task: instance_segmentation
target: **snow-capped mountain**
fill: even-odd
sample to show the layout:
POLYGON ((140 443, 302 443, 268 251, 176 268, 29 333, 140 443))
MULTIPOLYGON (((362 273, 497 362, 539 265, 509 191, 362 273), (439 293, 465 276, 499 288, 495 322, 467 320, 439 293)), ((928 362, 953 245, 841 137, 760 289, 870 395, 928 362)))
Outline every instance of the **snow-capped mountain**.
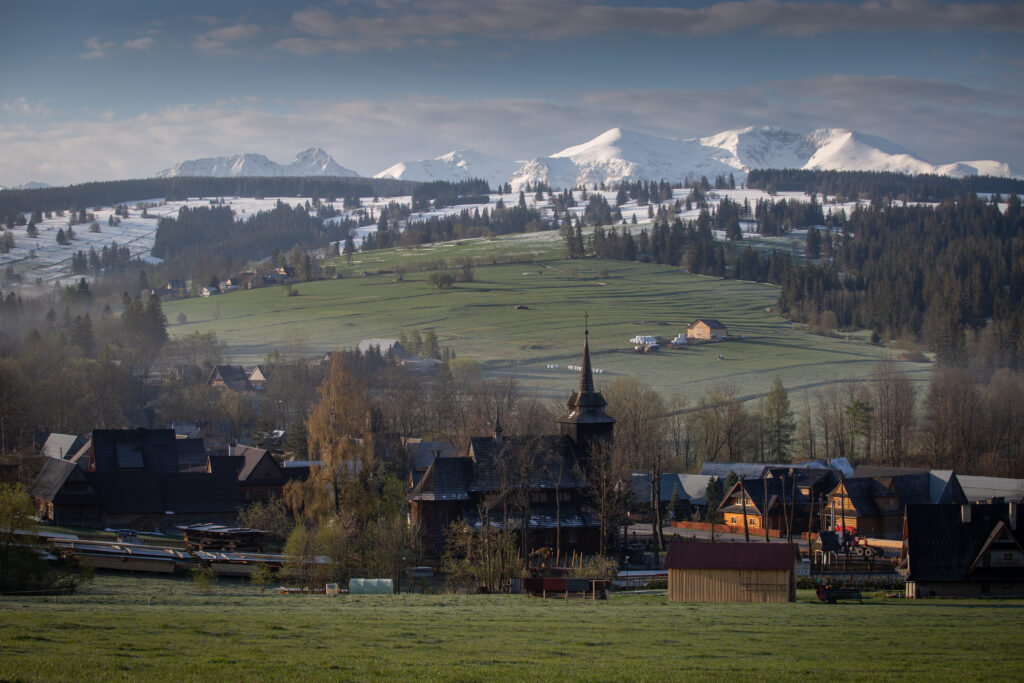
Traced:
POLYGON ((30 181, 23 184, 9 187, 4 186, 0 186, 0 191, 5 190, 20 190, 41 189, 50 188, 54 186, 44 182, 34 181, 30 181))
POLYGON ((428 160, 400 162, 374 175, 373 178, 391 178, 416 181, 431 181, 440 180, 456 182, 473 178, 479 178, 485 180, 493 187, 506 183, 522 162, 508 161, 467 149, 463 149, 450 152, 434 159, 428 160))
POLYGON ((567 148, 553 155, 526 161, 509 180, 515 191, 529 183, 546 182, 556 189, 581 185, 613 184, 624 181, 651 180, 683 181, 694 178, 733 174, 736 182, 743 182, 752 168, 790 168, 859 171, 888 171, 912 174, 938 174, 958 177, 977 174, 1015 176, 1013 169, 1006 163, 986 160, 934 165, 891 141, 845 129, 819 129, 805 136, 769 126, 751 127, 723 132, 705 138, 685 139, 664 138, 617 128, 611 129, 587 142, 567 148))
POLYGON ((312 147, 299 153, 292 163, 286 165, 275 163, 262 154, 244 154, 227 157, 205 158, 181 162, 172 168, 158 172, 155 177, 199 176, 206 177, 230 177, 249 176, 272 177, 328 176, 358 177, 359 174, 338 164, 328 153, 318 147, 312 147))
POLYGON ((736 170, 719 159, 719 155, 705 147, 698 141, 663 138, 618 128, 613 128, 587 142, 564 149, 550 156, 525 162, 509 181, 515 191, 529 182, 543 181, 555 188, 639 180, 683 180, 688 176, 714 176, 736 170))

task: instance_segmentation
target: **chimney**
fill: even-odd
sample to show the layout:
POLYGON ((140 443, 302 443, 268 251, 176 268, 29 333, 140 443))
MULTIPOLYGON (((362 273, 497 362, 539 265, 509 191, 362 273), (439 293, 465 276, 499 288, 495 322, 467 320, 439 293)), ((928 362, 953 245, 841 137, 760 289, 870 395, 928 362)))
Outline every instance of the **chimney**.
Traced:
POLYGON ((1008 503, 1009 513, 1009 524, 1011 531, 1016 532, 1017 522, 1017 518, 1019 513, 1018 506, 1017 502, 1012 501, 1008 503))
POLYGON ((961 520, 963 524, 971 524, 971 518, 972 506, 968 504, 969 505, 961 505, 961 520))

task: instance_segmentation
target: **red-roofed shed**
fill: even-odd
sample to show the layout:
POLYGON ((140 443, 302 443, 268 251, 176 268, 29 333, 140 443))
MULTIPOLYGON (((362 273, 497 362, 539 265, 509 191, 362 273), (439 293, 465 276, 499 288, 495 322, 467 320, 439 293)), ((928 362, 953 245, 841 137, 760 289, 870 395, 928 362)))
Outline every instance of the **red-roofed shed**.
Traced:
POLYGON ((677 541, 669 545, 664 564, 668 572, 669 601, 674 602, 785 602, 795 600, 795 564, 798 558, 798 546, 790 543, 715 543, 700 541, 677 541))

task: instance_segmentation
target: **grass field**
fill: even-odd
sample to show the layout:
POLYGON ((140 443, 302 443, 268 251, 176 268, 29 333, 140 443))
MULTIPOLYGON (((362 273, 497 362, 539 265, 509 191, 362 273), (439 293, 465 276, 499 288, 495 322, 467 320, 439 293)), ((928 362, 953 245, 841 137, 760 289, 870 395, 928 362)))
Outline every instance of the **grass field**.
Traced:
MULTIPOLYGON (((299 295, 288 297, 282 286, 165 303, 172 336, 213 330, 226 345, 230 362, 256 363, 271 349, 292 350, 311 355, 337 348, 353 347, 364 338, 398 337, 402 331, 434 329, 441 342, 461 356, 481 361, 488 376, 517 376, 522 384, 543 396, 562 399, 576 381, 566 366, 578 363, 582 344, 583 311, 589 312, 594 365, 606 372, 597 378, 600 385, 620 376, 638 376, 667 397, 678 393, 694 400, 716 384, 731 383, 743 397, 767 391, 777 374, 791 391, 837 379, 867 377, 879 360, 891 354, 886 348, 868 343, 863 334, 849 338, 827 338, 807 333, 768 310, 776 303, 778 288, 767 285, 692 275, 675 268, 629 262, 586 259, 578 262, 551 260, 477 267, 473 283, 458 283, 448 291, 428 286, 429 272, 408 272, 400 283, 391 273, 296 284, 299 295), (627 340, 637 334, 660 334, 670 340, 697 317, 713 317, 725 322, 734 340, 653 354, 635 354, 627 340), (185 313, 187 324, 175 324, 179 313, 185 313)), ((925 381, 931 367, 927 364, 900 363, 913 378, 925 381)), ((409 258, 428 258, 424 250, 412 250, 409 258)))
POLYGON ((820 605, 810 591, 801 591, 797 603, 774 605, 669 604, 664 591, 639 595, 613 594, 609 601, 560 600, 507 596, 414 595, 342 597, 263 595, 244 583, 222 583, 207 596, 187 580, 102 574, 76 596, 32 599, 0 597, 0 680, 294 680, 298 679, 487 680, 783 680, 1020 680, 1024 673, 1024 601, 915 601, 873 598, 862 604, 820 605))

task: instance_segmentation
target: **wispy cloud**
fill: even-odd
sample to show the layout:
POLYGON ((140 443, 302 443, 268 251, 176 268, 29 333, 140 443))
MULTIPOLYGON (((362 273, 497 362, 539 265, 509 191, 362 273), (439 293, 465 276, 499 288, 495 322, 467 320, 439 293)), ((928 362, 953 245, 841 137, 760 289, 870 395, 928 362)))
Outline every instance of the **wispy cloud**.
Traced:
POLYGON ((85 40, 84 44, 86 51, 78 54, 78 59, 85 60, 99 59, 107 56, 111 48, 114 47, 114 43, 109 41, 102 41, 95 36, 85 40))
POLYGON ((131 50, 144 51, 149 50, 155 42, 152 36, 148 35, 137 39, 126 41, 122 45, 123 48, 131 50))
POLYGON ((195 45, 197 50, 205 54, 223 54, 232 52, 239 43, 253 39, 259 36, 263 30, 260 26, 251 23, 236 24, 200 34, 196 39, 195 45))
POLYGON ((48 117, 53 113, 48 104, 48 100, 31 101, 24 97, 19 97, 11 101, 0 102, 0 110, 8 114, 24 117, 48 117))
POLYGON ((411 45, 451 44, 457 38, 542 39, 546 40, 616 33, 635 33, 662 36, 718 36, 752 30, 773 35, 798 36, 857 31, 878 32, 905 31, 942 32, 968 30, 1024 33, 1024 2, 943 3, 924 0, 869 0, 861 3, 766 0, 742 0, 714 3, 704 7, 624 6, 572 0, 520 0, 516 2, 479 3, 475 0, 376 0, 372 2, 348 2, 333 11, 320 7, 303 8, 292 15, 290 27, 299 34, 280 39, 274 47, 300 54, 334 51, 346 52, 394 49, 411 45))

